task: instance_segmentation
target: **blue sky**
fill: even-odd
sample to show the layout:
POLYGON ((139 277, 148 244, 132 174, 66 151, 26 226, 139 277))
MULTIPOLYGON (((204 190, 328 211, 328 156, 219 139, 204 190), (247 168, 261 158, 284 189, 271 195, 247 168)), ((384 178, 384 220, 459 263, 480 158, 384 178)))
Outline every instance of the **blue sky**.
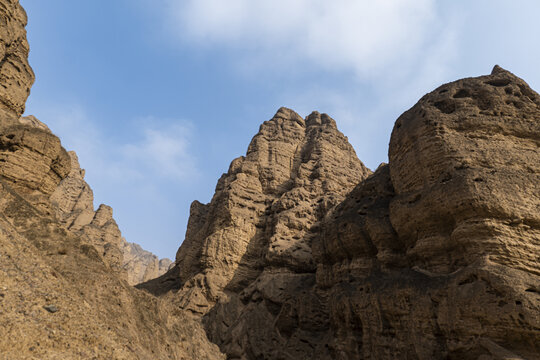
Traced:
POLYGON ((162 257, 173 258, 183 239, 191 201, 209 202, 218 178, 226 171, 231 160, 245 153, 248 144, 262 122, 271 118, 280 106, 291 107, 305 117, 314 109, 331 115, 353 145, 360 159, 371 169, 387 159, 387 147, 394 120, 423 95, 443 83, 464 77, 487 74, 496 63, 524 78, 537 91, 540 87, 540 28, 537 24, 540 4, 537 0, 502 1, 368 0, 100 0, 84 1, 62 0, 20 0, 29 16, 28 34, 31 50, 30 61, 37 78, 27 105, 26 114, 33 114, 48 125, 61 139, 66 149, 77 151, 88 182, 94 190, 95 204, 105 203, 113 207, 115 217, 125 237, 162 257))

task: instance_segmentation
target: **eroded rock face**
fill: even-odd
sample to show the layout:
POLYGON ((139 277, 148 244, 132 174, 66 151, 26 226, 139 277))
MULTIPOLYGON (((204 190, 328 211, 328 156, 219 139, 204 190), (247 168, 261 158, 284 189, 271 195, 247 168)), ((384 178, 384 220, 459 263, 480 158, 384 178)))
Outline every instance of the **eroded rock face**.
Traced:
POLYGON ((121 272, 111 270, 121 256, 121 252, 109 250, 120 236, 110 208, 103 206, 93 212, 91 191, 83 179, 83 174, 74 156, 70 157, 46 126, 33 117, 19 119, 34 76, 27 62, 28 45, 24 36, 25 13, 16 0, 0 0, 0 143, 0 359, 202 359, 215 360, 225 358, 215 346, 209 342, 199 321, 172 306, 134 288, 122 279, 121 272))
POLYGON ((396 197, 390 206, 392 223, 407 248, 407 257, 411 263, 437 273, 449 273, 488 256, 490 261, 540 275, 538 252, 540 221, 540 97, 522 80, 500 68, 495 68, 492 75, 461 80, 442 86, 424 97, 416 105, 397 120, 391 139, 389 153, 392 182, 396 191, 396 197))
POLYGON ((0 86, 0 125, 9 122, 15 123, 20 116, 24 111, 26 99, 29 97, 30 90, 35 78, 32 70, 28 62, 29 46, 26 37, 26 32, 25 27, 27 23, 27 17, 25 12, 18 0, 0 0, 0 82, 3 86, 0 86))
MULTIPOLYGON (((129 284, 134 285, 153 279, 165 273, 169 268, 172 262, 168 259, 159 259, 151 253, 142 249, 139 245, 127 242, 122 236, 118 226, 113 216, 113 211, 111 207, 101 204, 95 212, 94 207, 93 191, 84 179, 85 170, 80 167, 77 155, 74 151, 70 151, 71 170, 67 177, 62 180, 50 198, 51 203, 59 220, 67 230, 74 232, 84 243, 94 246, 104 261, 112 268, 117 271, 122 270, 129 284)), ((26 117, 27 121, 38 127, 42 124, 38 119, 26 117)))
POLYGON ((497 66, 491 75, 446 84, 427 95, 397 120, 390 143, 389 161, 372 174, 360 164, 332 120, 325 115, 313 114, 305 122, 293 112, 282 108, 271 121, 264 123, 252 142, 246 156, 235 160, 219 182, 211 204, 193 203, 186 238, 177 255, 177 266, 160 279, 141 286, 158 294, 170 291, 177 306, 202 315, 209 336, 230 358, 263 359, 303 358, 332 359, 459 359, 540 358, 540 298, 538 261, 540 254, 540 150, 540 97, 522 80, 497 66))
POLYGON ((126 270, 128 283, 135 285, 154 279, 166 273, 172 266, 172 261, 166 258, 160 259, 155 255, 148 251, 142 249, 140 245, 134 243, 130 243, 124 240, 120 247, 123 255, 123 268, 126 270))

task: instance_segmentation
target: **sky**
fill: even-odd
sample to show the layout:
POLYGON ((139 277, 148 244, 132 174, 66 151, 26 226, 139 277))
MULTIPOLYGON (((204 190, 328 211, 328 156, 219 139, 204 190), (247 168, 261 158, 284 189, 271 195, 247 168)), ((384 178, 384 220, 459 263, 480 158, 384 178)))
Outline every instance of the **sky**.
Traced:
POLYGON ((160 256, 173 259, 183 239, 192 201, 210 202, 218 179, 233 159, 244 154, 250 141, 263 121, 270 119, 281 105, 291 108, 304 117, 315 110, 327 113, 337 121, 338 127, 349 139, 361 160, 372 170, 387 159, 388 144, 394 121, 422 96, 444 83, 466 77, 488 74, 496 63, 523 78, 536 90, 540 89, 540 28, 537 24, 540 2, 536 0, 461 0, 447 1, 425 0, 103 0, 82 1, 64 0, 20 0, 29 17, 30 63, 37 77, 27 104, 26 113, 34 115, 49 126, 67 150, 75 150, 94 194, 96 208, 101 202, 113 206, 115 218, 125 238, 160 256))

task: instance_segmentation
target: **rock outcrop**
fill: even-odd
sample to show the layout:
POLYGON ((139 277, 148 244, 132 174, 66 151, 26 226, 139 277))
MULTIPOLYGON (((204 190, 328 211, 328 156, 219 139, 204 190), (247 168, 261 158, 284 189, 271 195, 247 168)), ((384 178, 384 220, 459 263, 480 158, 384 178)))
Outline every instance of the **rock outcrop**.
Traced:
MULTIPOLYGON (((129 284, 134 285, 156 278, 165 273, 170 268, 172 261, 168 259, 160 259, 152 253, 144 250, 137 244, 129 243, 123 238, 116 222, 113 217, 112 208, 102 203, 95 212, 94 207, 93 191, 84 179, 85 170, 80 167, 77 155, 74 151, 69 151, 71 162, 71 170, 67 177, 63 179, 52 195, 50 199, 57 216, 66 229, 76 233, 82 241, 95 247, 103 260, 116 271, 123 270, 129 284)), ((42 123, 34 117, 21 118, 34 126, 40 127, 42 123)))
POLYGON ((3 86, 0 86, 0 126, 8 122, 15 123, 24 111, 26 99, 28 98, 31 87, 35 79, 34 74, 28 62, 29 46, 26 37, 26 32, 25 27, 27 23, 27 17, 25 12, 17 0, 1 0, 0 5, 0 82, 3 86))
POLYGON ((162 292, 164 286, 182 288, 177 295, 182 308, 204 315, 219 301, 238 293, 258 278, 271 276, 266 270, 274 269, 280 272, 276 277, 290 277, 298 279, 307 274, 313 276, 316 268, 311 249, 313 239, 317 233, 320 221, 328 209, 341 201, 357 182, 368 175, 369 171, 357 158, 352 147, 336 127, 335 121, 326 115, 315 112, 304 120, 292 110, 281 108, 272 119, 262 124, 259 131, 250 144, 246 156, 233 160, 228 171, 218 182, 215 195, 209 205, 193 202, 185 240, 177 253, 175 268, 162 278, 143 286, 162 292))
POLYGON ((444 85, 424 97, 396 121, 389 147, 389 164, 382 164, 373 175, 357 160, 352 149, 327 115, 314 113, 304 121, 289 109, 281 109, 272 120, 264 123, 250 145, 246 156, 233 161, 227 174, 220 179, 210 205, 193 202, 186 238, 177 254, 175 267, 163 277, 140 286, 158 295, 165 293, 181 308, 202 316, 209 337, 232 359, 278 359, 289 358, 346 359, 499 359, 508 358, 539 359, 540 317, 540 166, 540 97, 523 80, 496 66, 491 75, 465 79, 444 85))
POLYGON ((134 243, 130 243, 124 240, 120 247, 123 257, 123 267, 127 274, 127 279, 129 284, 134 285, 149 281, 158 277, 166 273, 171 268, 173 264, 171 260, 167 258, 160 259, 155 255, 150 252, 145 250, 139 245, 134 243))
POLYGON ((19 120, 33 75, 26 58, 28 51, 24 29, 26 15, 16 0, 0 0, 0 49, 4 57, 0 64, 0 334, 0 359, 224 359, 215 345, 211 344, 198 320, 162 301, 130 286, 122 275, 121 252, 115 244, 121 237, 109 207, 102 206, 94 213, 91 190, 82 178, 83 174, 73 153, 69 156, 56 136, 35 118, 24 118, 19 120))
POLYGON ((234 160, 218 183, 211 203, 193 202, 186 237, 170 270, 159 278, 137 285, 172 265, 124 241, 108 205, 94 210, 92 193, 74 152, 67 153, 56 136, 35 117, 20 118, 34 75, 27 62, 28 46, 25 36, 26 15, 16 0, 0 0, 0 209, 0 359, 397 359, 540 359, 540 96, 518 77, 497 66, 489 76, 463 79, 440 87, 424 97, 396 121, 389 145, 389 161, 372 173, 357 158, 354 150, 329 116, 315 112, 304 119, 293 111, 282 107, 272 119, 263 123, 244 156, 234 160))

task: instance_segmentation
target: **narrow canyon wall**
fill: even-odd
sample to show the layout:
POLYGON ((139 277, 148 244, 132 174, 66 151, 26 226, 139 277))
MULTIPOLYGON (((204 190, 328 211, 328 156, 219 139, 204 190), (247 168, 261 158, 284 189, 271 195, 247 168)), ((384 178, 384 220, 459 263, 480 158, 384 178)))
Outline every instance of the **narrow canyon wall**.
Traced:
POLYGON ((540 97, 524 81, 497 66, 490 75, 460 80, 440 87, 424 97, 397 120, 390 140, 389 164, 382 164, 373 174, 362 165, 332 119, 316 112, 304 120, 291 110, 282 108, 270 121, 265 122, 249 146, 246 156, 233 161, 227 174, 219 180, 214 197, 208 206, 194 201, 185 240, 177 254, 175 267, 162 277, 140 286, 155 294, 166 294, 178 307, 202 316, 209 337, 232 359, 281 359, 285 358, 350 359, 538 359, 540 331, 540 195, 540 97))

